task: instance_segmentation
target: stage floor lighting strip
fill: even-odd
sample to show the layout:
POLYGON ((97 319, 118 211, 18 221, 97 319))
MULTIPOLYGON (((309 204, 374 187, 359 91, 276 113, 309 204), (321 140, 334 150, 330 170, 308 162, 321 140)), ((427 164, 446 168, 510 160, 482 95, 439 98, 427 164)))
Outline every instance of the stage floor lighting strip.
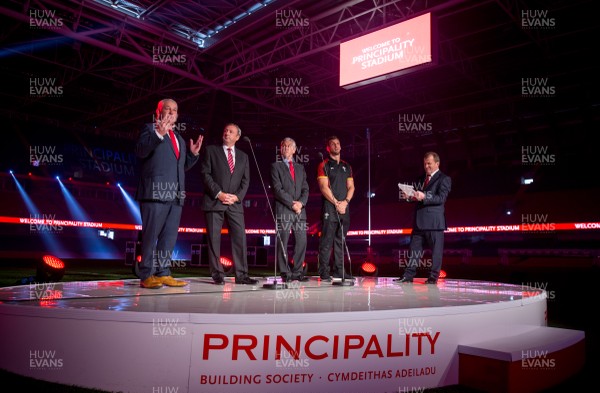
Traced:
MULTIPOLYGON (((542 223, 533 225, 528 223, 522 224, 491 225, 481 226, 470 226, 450 227, 444 232, 449 233, 478 233, 501 232, 530 232, 547 233, 558 231, 600 230, 600 222, 573 222, 569 223, 542 223)), ((83 221, 42 218, 16 217, 0 216, 0 223, 43 226, 45 225, 50 226, 57 225, 69 227, 92 228, 99 228, 118 230, 142 230, 142 225, 103 222, 83 221)), ((348 232, 348 236, 383 235, 407 235, 411 233, 411 228, 398 229, 362 230, 352 230, 348 232)), ((275 234, 275 229, 246 229, 246 234, 257 235, 268 235, 275 234)), ((179 233, 206 233, 206 228, 180 227, 179 233)), ((223 229, 221 233, 228 234, 228 229, 223 229)))

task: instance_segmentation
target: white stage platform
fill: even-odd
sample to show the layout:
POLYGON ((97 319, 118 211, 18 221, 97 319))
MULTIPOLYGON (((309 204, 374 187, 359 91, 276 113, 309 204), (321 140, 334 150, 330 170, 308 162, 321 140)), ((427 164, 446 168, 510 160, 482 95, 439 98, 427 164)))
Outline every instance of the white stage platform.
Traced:
MULTIPOLYGON (((546 294, 544 290, 500 283, 466 280, 440 280, 437 285, 427 285, 419 278, 412 284, 397 285, 390 278, 358 277, 354 286, 336 286, 313 277, 307 282, 292 282, 287 289, 264 289, 264 278, 256 286, 236 285, 230 277, 224 286, 213 285, 211 278, 185 278, 189 285, 181 288, 141 289, 137 280, 50 283, 0 288, 1 368, 23 375, 49 381, 110 391, 158 393, 175 392, 394 392, 459 384, 459 345, 476 354, 477 343, 532 332, 546 325, 546 294)), ((544 349, 543 340, 527 349, 544 349)))

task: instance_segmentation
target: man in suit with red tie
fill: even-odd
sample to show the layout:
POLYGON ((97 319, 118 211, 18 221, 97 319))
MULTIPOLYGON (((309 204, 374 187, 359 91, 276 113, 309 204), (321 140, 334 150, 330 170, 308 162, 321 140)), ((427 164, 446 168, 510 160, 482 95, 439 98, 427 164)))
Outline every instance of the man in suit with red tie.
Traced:
POLYGON ((395 283, 412 283, 417 271, 417 266, 424 263, 423 253, 424 243, 432 249, 432 260, 430 274, 425 284, 436 284, 441 270, 444 244, 444 232, 447 228, 445 217, 444 206, 451 189, 451 178, 439 170, 440 162, 439 154, 432 152, 427 152, 424 156, 424 164, 425 176, 422 180, 423 187, 421 191, 416 191, 411 197, 401 192, 401 198, 416 205, 409 249, 408 263, 402 278, 395 279, 395 283))
POLYGON ((224 127, 222 138, 222 145, 207 146, 204 151, 201 172, 204 188, 202 207, 205 213, 208 239, 208 252, 209 266, 212 278, 215 284, 224 285, 224 271, 220 261, 220 252, 221 232, 224 221, 227 220, 235 270, 235 283, 255 285, 258 281, 248 276, 247 255, 247 248, 243 206, 242 202, 248 190, 250 177, 249 172, 249 160, 247 154, 235 147, 235 143, 241 138, 241 128, 232 122, 224 127))
POLYGON ((283 281, 290 281, 294 280, 305 281, 309 280, 304 275, 303 265, 307 246, 307 233, 306 211, 305 207, 309 197, 309 189, 306 172, 303 165, 294 162, 293 158, 296 151, 296 144, 294 140, 288 137, 281 141, 280 148, 282 160, 271 164, 271 182, 275 199, 275 208, 278 236, 280 237, 283 249, 278 252, 277 259, 283 281), (291 269, 289 263, 286 259, 288 242, 290 237, 290 230, 294 235, 294 243, 293 266, 291 269))
POLYGON ((135 273, 140 279, 140 287, 157 289, 164 285, 176 287, 188 285, 184 281, 176 280, 171 276, 170 267, 173 251, 176 242, 185 196, 185 171, 191 168, 199 159, 199 154, 203 139, 201 134, 196 141, 191 140, 188 149, 182 136, 174 130, 178 115, 178 105, 173 99, 163 99, 158 103, 154 122, 141 133, 136 145, 136 154, 141 163, 141 173, 135 199, 139 201, 142 220, 141 247, 141 261, 133 266, 135 273))

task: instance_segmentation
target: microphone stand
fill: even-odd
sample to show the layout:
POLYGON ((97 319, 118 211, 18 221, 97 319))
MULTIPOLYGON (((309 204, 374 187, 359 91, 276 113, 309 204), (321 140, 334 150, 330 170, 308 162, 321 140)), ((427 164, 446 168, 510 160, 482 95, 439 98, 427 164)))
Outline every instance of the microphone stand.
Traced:
MULTIPOLYGON (((286 261, 287 261, 287 250, 283 247, 283 243, 279 232, 277 222, 271 206, 269 197, 263 180, 257 160, 254 152, 252 144, 249 137, 245 136, 243 138, 250 146, 251 150, 259 175, 272 218, 275 224, 276 234, 282 249, 283 254, 286 261)), ((278 256, 276 251, 275 255, 274 272, 274 279, 273 283, 267 283, 263 284, 263 288, 270 289, 288 289, 287 283, 277 283, 277 262, 278 256)))
MULTIPOLYGON (((351 280, 346 281, 345 276, 345 269, 344 256, 342 252, 342 277, 341 281, 332 281, 332 285, 343 286, 353 286, 355 281, 351 280)), ((351 264, 350 254, 347 246, 345 237, 344 232, 343 225, 340 218, 339 213, 336 208, 336 216, 341 230, 342 242, 344 246, 348 256, 349 262, 351 264)), ((321 152, 319 152, 323 163, 325 173, 327 177, 329 183, 329 175, 327 169, 327 164, 323 161, 325 161, 321 152)), ((334 244, 334 255, 335 253, 335 242, 334 244)))

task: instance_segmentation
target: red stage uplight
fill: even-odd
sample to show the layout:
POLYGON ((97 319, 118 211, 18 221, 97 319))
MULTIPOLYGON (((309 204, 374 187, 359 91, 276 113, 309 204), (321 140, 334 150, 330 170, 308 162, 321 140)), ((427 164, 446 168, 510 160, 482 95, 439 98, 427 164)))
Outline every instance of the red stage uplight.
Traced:
POLYGON ((361 265, 362 276, 373 276, 377 274, 377 268, 374 263, 366 261, 361 265))
POLYGON ((445 278, 447 277, 447 273, 443 270, 441 270, 440 273, 439 277, 440 279, 445 278))
MULTIPOLYGON (((306 268, 307 264, 305 260, 302 265, 302 268, 306 268)), ((290 260, 290 264, 293 265, 294 265, 294 261, 292 257, 290 260)))
POLYGON ((44 263, 54 269, 64 269, 65 265, 63 261, 58 258, 54 256, 49 255, 45 255, 42 259, 44 263))
POLYGON ((136 261, 137 263, 141 263, 142 257, 141 255, 137 255, 136 257, 136 261))
POLYGON ((36 272, 36 282, 53 282, 60 281, 64 275, 65 269, 65 265, 63 261, 57 257, 50 255, 44 255, 41 260, 38 264, 36 272))
POLYGON ((223 266, 226 269, 224 270, 230 269, 233 265, 233 261, 225 257, 220 257, 220 262, 223 266))

